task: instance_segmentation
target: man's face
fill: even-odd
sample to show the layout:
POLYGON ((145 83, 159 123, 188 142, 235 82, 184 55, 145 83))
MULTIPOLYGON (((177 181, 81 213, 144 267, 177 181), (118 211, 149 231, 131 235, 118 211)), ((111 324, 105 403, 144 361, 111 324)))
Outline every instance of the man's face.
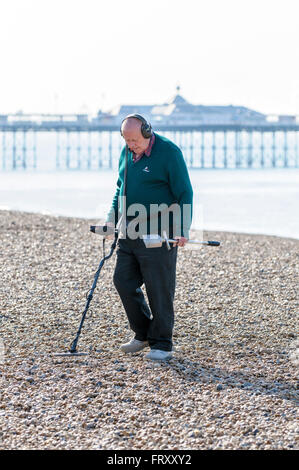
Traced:
POLYGON ((127 128, 123 128, 122 132, 124 139, 130 150, 137 154, 137 155, 143 153, 147 148, 149 144, 149 139, 146 139, 142 136, 140 127, 138 125, 137 127, 127 128))

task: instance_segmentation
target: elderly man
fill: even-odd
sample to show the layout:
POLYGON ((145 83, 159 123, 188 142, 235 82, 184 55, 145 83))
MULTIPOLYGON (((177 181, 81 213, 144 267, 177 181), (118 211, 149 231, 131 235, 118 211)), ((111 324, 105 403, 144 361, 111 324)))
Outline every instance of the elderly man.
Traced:
POLYGON ((119 164, 119 174, 116 191, 106 223, 112 226, 125 217, 127 229, 134 216, 128 217, 129 208, 138 203, 146 212, 146 217, 140 218, 138 237, 130 237, 128 229, 125 237, 118 239, 117 260, 114 275, 114 284, 119 294, 128 318, 129 324, 135 335, 128 343, 121 345, 122 352, 129 353, 140 351, 149 345, 151 350, 144 358, 151 360, 168 360, 172 355, 172 335, 174 323, 174 310, 173 305, 175 290, 177 247, 183 247, 188 239, 191 220, 193 193, 186 165, 181 150, 170 140, 152 131, 151 126, 141 115, 128 115, 121 124, 121 133, 126 143, 121 153, 119 164), (169 250, 164 242, 161 247, 146 248, 142 238, 145 229, 148 235, 153 232, 161 235, 163 227, 163 211, 151 211, 153 207, 171 208, 175 204, 180 209, 179 217, 169 210, 167 235, 178 240, 169 250), (141 288, 144 283, 149 304, 148 306, 141 288), (126 209, 123 201, 119 205, 120 196, 125 196, 126 209), (190 217, 185 217, 184 210, 188 213, 190 217))

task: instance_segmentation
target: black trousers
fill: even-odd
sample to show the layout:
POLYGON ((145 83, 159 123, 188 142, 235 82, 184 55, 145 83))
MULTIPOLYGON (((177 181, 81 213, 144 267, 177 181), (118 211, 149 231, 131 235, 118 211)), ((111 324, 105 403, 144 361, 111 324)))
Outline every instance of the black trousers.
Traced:
POLYGON ((151 349, 158 349, 166 351, 172 351, 172 335, 174 323, 174 311, 173 304, 175 292, 177 247, 173 247, 169 250, 164 242, 161 247, 153 248, 146 248, 142 239, 138 238, 134 240, 128 239, 119 239, 117 249, 117 260, 114 275, 114 284, 119 294, 128 318, 131 329, 135 332, 135 338, 142 341, 148 340, 151 349), (146 301, 141 288, 144 283, 149 304, 146 301))

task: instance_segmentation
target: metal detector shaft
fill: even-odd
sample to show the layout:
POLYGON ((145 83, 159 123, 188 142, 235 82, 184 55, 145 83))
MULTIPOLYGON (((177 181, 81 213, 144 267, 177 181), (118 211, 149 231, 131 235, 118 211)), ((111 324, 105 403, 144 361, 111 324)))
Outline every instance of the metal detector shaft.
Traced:
POLYGON ((111 257, 116 246, 117 240, 117 233, 113 242, 111 246, 110 252, 107 256, 103 257, 95 274, 93 284, 91 288, 87 297, 87 301, 84 312, 83 312, 80 324, 75 338, 71 345, 70 350, 71 353, 76 353, 77 351, 77 345, 78 341, 84 321, 91 301, 93 297, 93 293, 95 289, 100 272, 106 260, 110 258, 111 257))
MULTIPOLYGON (((169 243, 177 243, 177 240, 173 239, 168 239, 165 232, 163 232, 163 236, 159 236, 158 234, 150 235, 144 235, 142 237, 147 248, 161 247, 163 242, 166 242, 170 250, 169 243)), ((94 233, 102 235, 103 237, 111 235, 117 236, 118 230, 112 227, 106 226, 102 226, 90 226, 90 231, 94 233)), ((187 243, 196 244, 200 244, 210 246, 220 246, 220 241, 206 241, 192 240, 188 240, 187 243)))
MULTIPOLYGON (((220 244, 220 242, 218 241, 206 241, 192 240, 188 240, 187 243, 196 244, 200 244, 214 246, 219 246, 220 244)), ((166 240, 171 243, 175 243, 179 240, 170 239, 166 240)))
MULTIPOLYGON (((143 239, 144 243, 147 248, 152 248, 161 247, 164 242, 166 243, 168 249, 170 250, 170 243, 176 243, 179 241, 176 239, 168 239, 165 231, 164 230, 163 235, 164 236, 154 235, 143 235, 143 239)), ((187 243, 196 244, 201 244, 211 246, 220 246, 220 242, 218 241, 209 241, 191 240, 187 240, 187 243)))

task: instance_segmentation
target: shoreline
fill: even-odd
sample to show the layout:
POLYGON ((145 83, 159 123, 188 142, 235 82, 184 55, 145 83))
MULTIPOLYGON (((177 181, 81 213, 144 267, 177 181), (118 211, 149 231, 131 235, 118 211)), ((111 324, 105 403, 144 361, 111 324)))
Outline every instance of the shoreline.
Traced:
POLYGON ((53 353, 67 350, 76 333, 91 285, 102 254, 100 238, 89 232, 89 222, 96 220, 16 211, 0 210, 1 263, 0 312, 1 331, 0 336, 0 369, 2 376, 0 419, 1 449, 149 449, 233 449, 296 449, 296 415, 299 401, 298 376, 299 240, 291 238, 204 230, 204 238, 221 240, 221 247, 203 247, 196 249, 179 249, 177 267, 177 284, 175 300, 174 357, 166 364, 150 363, 142 359, 146 351, 132 355, 125 355, 118 349, 131 335, 121 303, 113 284, 115 257, 107 261, 100 275, 78 344, 79 351, 90 351, 90 356, 70 358, 53 357, 53 353))
MULTIPOLYGON (((218 231, 259 234, 299 239, 299 220, 297 216, 299 200, 299 169, 280 169, 276 168, 268 171, 239 171, 235 169, 223 172, 209 170, 203 172, 190 169, 190 177, 194 193, 193 228, 218 231)), ((22 172, 0 173, 1 188, 0 193, 0 207, 22 211, 46 213, 50 215, 72 216, 93 219, 104 218, 111 206, 111 201, 114 195, 117 176, 116 171, 86 173, 78 170, 74 172, 60 171, 30 174, 22 172)))

